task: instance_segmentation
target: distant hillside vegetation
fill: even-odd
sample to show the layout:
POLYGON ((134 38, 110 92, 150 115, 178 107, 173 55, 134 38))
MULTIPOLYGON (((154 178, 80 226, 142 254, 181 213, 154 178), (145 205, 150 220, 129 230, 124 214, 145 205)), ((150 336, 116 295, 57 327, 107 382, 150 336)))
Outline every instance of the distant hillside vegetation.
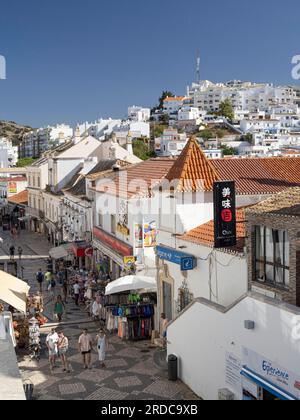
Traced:
POLYGON ((18 146, 21 143, 23 135, 27 133, 28 132, 33 130, 31 127, 27 126, 20 125, 14 122, 10 121, 0 121, 0 137, 5 137, 11 140, 12 141, 14 146, 18 146))

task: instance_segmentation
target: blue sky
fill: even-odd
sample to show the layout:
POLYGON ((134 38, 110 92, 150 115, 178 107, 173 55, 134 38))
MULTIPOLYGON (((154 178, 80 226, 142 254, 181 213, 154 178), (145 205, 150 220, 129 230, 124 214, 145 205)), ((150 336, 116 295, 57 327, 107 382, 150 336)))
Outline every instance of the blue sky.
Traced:
POLYGON ((195 79, 196 50, 201 49, 201 78, 217 81, 236 79, 296 84, 291 77, 291 57, 300 53, 300 4, 298 0, 273 1, 267 0, 218 0, 207 2, 200 0, 154 0, 150 1, 142 0, 53 0, 49 1, 33 0, 1 0, 0 13, 0 54, 7 58, 7 81, 0 80, 0 119, 7 119, 36 126, 61 122, 74 124, 78 121, 93 120, 101 116, 124 117, 129 104, 152 106, 163 89, 169 89, 179 94, 184 94, 186 86, 195 79))

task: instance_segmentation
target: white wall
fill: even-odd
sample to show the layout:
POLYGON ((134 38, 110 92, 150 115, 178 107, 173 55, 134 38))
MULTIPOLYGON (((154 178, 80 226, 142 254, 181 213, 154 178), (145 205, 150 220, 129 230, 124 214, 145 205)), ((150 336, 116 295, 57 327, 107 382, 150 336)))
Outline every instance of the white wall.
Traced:
MULTIPOLYGON (((202 303, 196 302, 172 324, 168 327, 168 354, 176 354, 179 358, 179 374, 181 379, 198 395, 207 400, 218 400, 218 390, 224 388, 230 388, 225 382, 225 362, 226 352, 231 353, 242 360, 242 350, 243 346, 263 356, 295 374, 300 375, 300 350, 299 341, 293 335, 293 329, 295 325, 295 314, 299 318, 300 312, 298 308, 285 309, 286 305, 280 303, 273 305, 271 300, 255 294, 251 294, 226 313, 223 313, 207 302, 202 303), (255 320, 255 329, 251 331, 244 329, 244 320, 255 320)), ((236 399, 241 399, 241 394, 232 389, 231 390, 236 392, 236 399)))
MULTIPOLYGON (((221 305, 227 306, 231 304, 246 293, 248 289, 248 283, 247 260, 245 255, 222 252, 214 249, 208 246, 193 243, 179 239, 175 239, 167 233, 159 231, 158 240, 158 244, 176 249, 195 257, 197 261, 197 267, 193 270, 187 272, 185 277, 181 271, 179 265, 165 261, 164 262, 168 267, 170 276, 174 281, 174 308, 175 310, 175 302, 178 298, 178 290, 182 285, 183 281, 186 280, 189 291, 194 295, 194 298, 205 298, 221 305)), ((173 316, 176 315, 174 310, 173 316)))

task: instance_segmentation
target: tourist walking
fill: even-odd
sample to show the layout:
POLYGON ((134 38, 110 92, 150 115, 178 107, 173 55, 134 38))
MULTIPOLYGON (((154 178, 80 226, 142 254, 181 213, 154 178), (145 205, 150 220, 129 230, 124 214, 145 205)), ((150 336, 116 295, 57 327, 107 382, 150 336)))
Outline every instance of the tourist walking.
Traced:
POLYGON ((15 257, 15 246, 13 245, 11 245, 9 249, 10 255, 10 260, 11 260, 13 261, 15 257))
POLYGON ((68 294, 67 282, 66 280, 64 271, 60 270, 59 271, 57 274, 57 279, 58 283, 61 288, 61 291, 63 295, 63 300, 67 305, 67 292, 68 294))
POLYGON ((55 297, 55 291, 56 283, 54 279, 53 274, 48 270, 45 274, 45 278, 47 285, 47 290, 49 291, 51 300, 53 301, 55 297))
POLYGON ((44 275, 41 268, 40 268, 38 272, 36 274, 36 278, 39 288, 40 293, 42 293, 43 289, 42 291, 43 287, 44 275))
POLYGON ((63 321, 62 320, 62 318, 65 308, 65 306, 62 300, 62 297, 60 295, 56 297, 58 298, 57 299, 54 306, 54 313, 57 317, 59 322, 63 321))
POLYGON ((22 259, 23 251, 22 247, 20 245, 18 248, 18 252, 19 260, 21 260, 22 259))
POLYGON ((58 354, 61 359, 63 367, 63 371, 66 372, 70 373, 70 367, 67 355, 69 347, 69 342, 68 338, 64 335, 64 332, 60 332, 59 334, 58 343, 58 354))
POLYGON ((108 347, 109 345, 107 337, 105 333, 104 329, 100 329, 99 333, 96 337, 97 347, 99 358, 100 366, 101 368, 105 368, 106 351, 108 351, 108 347))
POLYGON ((50 367, 51 373, 56 366, 55 365, 55 364, 58 353, 58 341, 59 339, 58 334, 57 334, 55 329, 52 329, 50 333, 48 335, 46 339, 46 343, 49 353, 49 359, 50 367))
POLYGON ((76 306, 79 306, 80 289, 80 286, 78 281, 77 280, 73 286, 75 301, 76 306))
POLYGON ((92 343, 92 339, 87 329, 84 329, 80 337, 79 338, 78 345, 79 351, 82 355, 82 359, 84 367, 84 369, 91 369, 91 359, 92 343))

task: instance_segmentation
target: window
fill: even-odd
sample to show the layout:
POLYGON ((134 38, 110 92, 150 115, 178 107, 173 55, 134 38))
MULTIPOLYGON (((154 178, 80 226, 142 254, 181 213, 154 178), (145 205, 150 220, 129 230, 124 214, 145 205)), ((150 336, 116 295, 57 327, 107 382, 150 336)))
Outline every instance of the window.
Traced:
POLYGON ((255 229, 255 253, 256 275, 257 281, 268 283, 276 286, 280 286, 284 287, 289 285, 289 239, 288 232, 286 231, 270 229, 266 227, 258 226, 255 229))
POLYGON ((101 227, 103 227, 103 214, 100 212, 99 211, 98 218, 98 223, 99 227, 103 228, 101 227))
POLYGON ((115 235, 116 233, 116 217, 115 215, 111 215, 111 233, 115 235))

